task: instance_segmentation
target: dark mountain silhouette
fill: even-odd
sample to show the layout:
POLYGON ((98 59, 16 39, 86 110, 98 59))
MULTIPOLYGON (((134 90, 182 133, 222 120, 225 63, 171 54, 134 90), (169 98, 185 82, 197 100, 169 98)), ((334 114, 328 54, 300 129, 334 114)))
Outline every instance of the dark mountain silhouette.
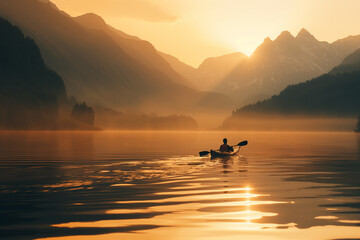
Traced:
POLYGON ((83 122, 89 125, 93 126, 95 122, 95 113, 92 107, 89 106, 88 107, 84 101, 82 104, 76 104, 74 105, 71 113, 71 117, 78 121, 83 122))
POLYGON ((192 68, 184 63, 173 57, 168 55, 162 55, 176 71, 192 81, 196 87, 200 89, 212 90, 231 97, 241 106, 268 98, 273 95, 278 93, 288 85, 302 82, 328 72, 333 68, 341 63, 346 56, 360 47, 360 35, 356 36, 350 36, 331 43, 319 41, 305 29, 301 29, 295 38, 287 31, 283 31, 273 42, 270 38, 266 38, 263 42, 249 58, 240 53, 231 54, 216 58, 210 58, 205 60, 198 69, 192 68))
POLYGON ((215 89, 216 91, 227 94, 235 99, 239 105, 243 105, 265 99, 275 94, 277 94, 287 86, 291 84, 295 84, 321 75, 328 72, 334 67, 340 64, 346 56, 360 47, 360 35, 356 36, 351 36, 331 43, 319 41, 305 29, 302 29, 295 38, 289 32, 285 31, 280 34, 273 42, 269 37, 260 45, 250 57, 236 66, 232 72, 227 76, 223 80, 215 89))
POLYGON ((334 74, 347 72, 351 72, 360 70, 360 49, 357 50, 345 58, 343 62, 338 66, 331 70, 330 74, 334 74))
POLYGON ((160 72, 166 76, 172 81, 187 86, 191 86, 191 84, 186 78, 175 71, 173 69, 168 62, 163 59, 153 45, 147 41, 142 40, 134 36, 129 35, 121 31, 116 29, 109 25, 99 16, 93 13, 89 13, 73 18, 78 22, 84 26, 92 29, 99 30, 104 32, 112 38, 121 48, 124 52, 149 69, 154 69, 160 72))
POLYGON ((26 0, 0 0, 0 14, 19 26, 27 34, 33 38, 39 47, 46 63, 62 76, 69 94, 82 101, 84 100, 91 105, 98 104, 116 109, 123 108, 161 112, 162 110, 175 112, 208 108, 216 109, 220 106, 230 106, 230 100, 220 95, 197 91, 181 84, 183 77, 176 75, 167 62, 157 55, 156 51, 150 44, 110 28, 94 15, 87 15, 75 19, 57 9, 50 1, 26 0), (85 27, 83 22, 86 18, 90 23, 85 27))
POLYGON ((243 107, 233 113, 233 118, 236 117, 252 114, 302 114, 313 116, 324 116, 353 117, 358 115, 360 111, 360 65, 359 59, 360 51, 358 50, 346 57, 342 64, 336 67, 329 73, 299 84, 289 86, 278 95, 274 96, 267 100, 243 107))
POLYGON ((288 87, 278 95, 274 96, 268 100, 263 101, 255 104, 246 106, 237 111, 236 113, 247 113, 251 112, 266 113, 295 114, 321 115, 334 116, 353 116, 357 115, 360 109, 360 70, 349 73, 340 73, 335 75, 325 74, 306 82, 293 85, 288 87))
POLYGON ((20 29, 12 25, 4 19, 0 17, 0 115, 0 128, 11 129, 40 129, 55 128, 59 117, 59 105, 66 103, 66 93, 64 84, 60 76, 46 66, 41 56, 39 49, 32 39, 24 36, 20 29))

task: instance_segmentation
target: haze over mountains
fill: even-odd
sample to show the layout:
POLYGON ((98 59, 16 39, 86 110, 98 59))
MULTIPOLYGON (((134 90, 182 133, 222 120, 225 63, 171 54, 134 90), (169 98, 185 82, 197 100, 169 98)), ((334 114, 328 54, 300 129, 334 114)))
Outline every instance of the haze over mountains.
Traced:
POLYGON ((55 128, 59 117, 59 107, 67 101, 67 97, 64 83, 58 74, 48 68, 41 57, 39 49, 31 38, 26 38, 20 30, 5 20, 0 17, 0 94, 0 129, 6 128, 17 129, 38 129, 55 128))
MULTIPOLYGON (((231 117, 225 120, 223 126, 227 128, 236 128, 239 126, 244 125, 243 120, 249 118, 254 118, 263 119, 264 122, 273 120, 274 116, 277 121, 281 118, 285 118, 289 117, 295 119, 299 116, 314 117, 336 117, 341 118, 346 117, 355 118, 360 112, 360 49, 345 58, 343 62, 338 66, 334 68, 327 74, 322 75, 318 77, 305 82, 289 86, 278 95, 273 96, 269 99, 250 105, 244 107, 235 111, 231 117)), ((319 124, 324 124, 328 121, 322 120, 319 124)))
POLYGON ((248 58, 245 54, 238 52, 237 53, 227 54, 222 56, 216 57, 206 58, 203 62, 198 68, 194 68, 180 61, 176 58, 172 56, 167 54, 161 53, 161 56, 169 62, 173 69, 180 73, 188 79, 189 79, 192 84, 199 89, 210 91, 214 90, 215 87, 220 84, 227 75, 242 61, 248 58))
POLYGON ((105 32, 109 36, 119 45, 124 52, 133 58, 146 68, 155 70, 163 74, 167 77, 172 81, 179 84, 184 85, 191 86, 190 82, 186 78, 175 71, 171 68, 170 64, 166 61, 159 55, 157 51, 151 43, 145 41, 133 36, 131 36, 116 29, 107 24, 101 17, 93 13, 89 13, 74 18, 75 21, 88 28, 105 32))
POLYGON ((360 71, 360 49, 357 50, 346 57, 341 64, 330 71, 330 74, 334 74, 348 72, 348 73, 356 71, 360 71))
POLYGON ((328 72, 334 67, 342 62, 345 57, 360 47, 360 36, 344 38, 333 43, 321 42, 304 29, 302 29, 295 38, 287 31, 281 34, 273 41, 268 38, 258 47, 249 59, 239 64, 224 80, 215 90, 219 92, 227 92, 236 99, 240 105, 254 102, 271 96, 278 93, 288 85, 298 83, 312 78, 328 72))
POLYGON ((169 64, 160 57, 150 43, 127 35, 108 26, 99 18, 92 14, 74 18, 59 10, 50 1, 26 0, 0 0, 0 14, 18 26, 36 41, 47 64, 62 76, 69 94, 81 100, 85 100, 92 105, 96 104, 117 109, 135 109, 139 111, 151 111, 160 112, 164 110, 178 112, 205 108, 216 109, 219 105, 232 106, 227 98, 220 95, 197 91, 186 86, 186 80, 171 68, 169 64))
MULTIPOLYGON (((285 30, 274 41, 267 37, 249 58, 240 52, 207 59, 197 68, 187 65, 173 56, 156 50, 152 44, 118 30, 107 24, 101 17, 91 13, 76 17, 72 17, 61 11, 48 0, 0 0, 0 15, 21 28, 24 33, 32 38, 39 47, 44 62, 58 73, 64 81, 67 93, 81 101, 85 101, 92 106, 99 106, 103 109, 111 108, 117 111, 124 111, 164 113, 169 114, 193 114, 199 111, 207 114, 204 118, 206 122, 215 117, 224 118, 220 113, 229 113, 235 108, 269 98, 279 93, 289 85, 300 83, 332 71, 318 79, 330 79, 335 90, 339 79, 345 78, 349 88, 355 84, 353 76, 340 76, 336 74, 356 71, 359 54, 354 51, 360 48, 360 35, 347 37, 331 43, 319 41, 304 28, 295 37, 285 30)), ((315 92, 311 82, 300 86, 311 87, 314 91, 303 95, 307 97, 324 96, 324 92, 336 91, 327 88, 326 80, 321 80, 315 92)), ((301 96, 296 91, 304 91, 302 87, 295 87, 293 92, 285 91, 285 95, 301 96)), ((343 85, 342 97, 352 96, 352 89, 345 89, 343 85)), ((311 106, 300 105, 309 110, 311 106)), ((282 104, 289 98, 283 98, 282 104)))
MULTIPOLYGON (((204 71, 202 66, 212 59, 207 59, 199 68, 192 71, 178 67, 173 68, 192 80, 196 86, 228 95, 233 98, 239 106, 241 106, 271 97, 272 95, 277 94, 287 86, 291 84, 299 83, 328 72, 334 67, 341 63, 346 56, 360 47, 360 35, 347 37, 331 43, 319 41, 304 28, 295 37, 286 31, 282 32, 273 42, 269 37, 256 49, 252 55, 248 58, 239 54, 237 58, 230 59, 223 65, 229 67, 221 72, 221 68, 219 62, 226 61, 221 57, 218 58, 218 62, 204 71), (216 75, 216 82, 211 78, 216 75)), ((173 67, 175 63, 167 58, 173 67)))

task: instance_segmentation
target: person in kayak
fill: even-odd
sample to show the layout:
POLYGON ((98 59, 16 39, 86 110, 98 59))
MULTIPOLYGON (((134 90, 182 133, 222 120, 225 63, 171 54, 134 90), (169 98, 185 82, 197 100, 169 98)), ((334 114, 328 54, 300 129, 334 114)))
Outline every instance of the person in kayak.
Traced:
POLYGON ((232 147, 227 144, 227 140, 225 137, 223 140, 223 143, 220 147, 220 152, 229 152, 229 153, 234 151, 233 147, 232 147))

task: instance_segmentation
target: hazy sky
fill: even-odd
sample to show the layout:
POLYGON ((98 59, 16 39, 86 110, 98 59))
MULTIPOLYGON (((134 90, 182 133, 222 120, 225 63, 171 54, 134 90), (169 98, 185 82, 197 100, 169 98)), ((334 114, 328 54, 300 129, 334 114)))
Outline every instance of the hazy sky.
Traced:
POLYGON ((111 25, 127 33, 149 41, 159 50, 173 55, 185 62, 194 66, 199 65, 206 57, 217 56, 237 51, 250 55, 261 42, 268 36, 273 39, 284 30, 289 30, 294 36, 303 27, 312 33, 317 39, 330 42, 349 35, 360 35, 360 0, 100 0, 52 0, 58 7, 73 16, 79 15, 90 12, 100 15, 111 25))

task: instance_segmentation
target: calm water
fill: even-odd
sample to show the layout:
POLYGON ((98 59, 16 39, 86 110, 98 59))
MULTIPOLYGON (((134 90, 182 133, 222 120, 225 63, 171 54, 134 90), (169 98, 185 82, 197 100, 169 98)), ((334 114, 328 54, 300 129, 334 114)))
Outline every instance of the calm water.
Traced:
POLYGON ((360 239, 360 136, 353 133, 275 133, 253 132, 0 132, 0 239, 108 240, 129 239, 211 239, 269 239, 273 240, 280 239, 360 239), (197 152, 218 147, 223 137, 228 137, 230 143, 235 144, 243 140, 249 140, 249 145, 241 149, 239 156, 226 160, 197 157, 197 152))

